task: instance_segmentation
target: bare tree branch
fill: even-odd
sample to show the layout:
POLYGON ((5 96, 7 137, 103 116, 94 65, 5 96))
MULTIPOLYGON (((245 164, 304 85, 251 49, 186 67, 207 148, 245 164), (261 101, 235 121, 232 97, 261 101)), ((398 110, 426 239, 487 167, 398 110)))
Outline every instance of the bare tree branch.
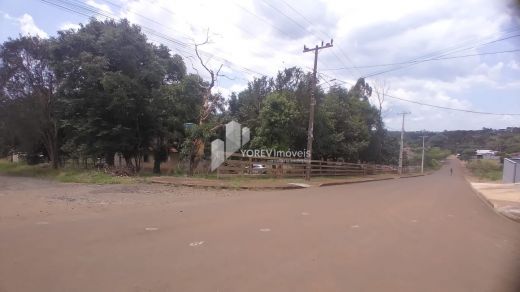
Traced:
POLYGON ((389 85, 386 84, 386 80, 376 80, 373 87, 374 87, 374 92, 375 92, 378 103, 380 116, 382 117, 383 113, 383 104, 390 88, 389 85))

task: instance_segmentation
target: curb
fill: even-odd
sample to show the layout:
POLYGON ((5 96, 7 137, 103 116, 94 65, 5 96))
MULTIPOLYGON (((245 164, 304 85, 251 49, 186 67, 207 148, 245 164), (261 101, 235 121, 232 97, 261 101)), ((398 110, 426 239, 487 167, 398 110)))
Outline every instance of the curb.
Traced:
POLYGON ((429 175, 425 173, 426 174, 416 174, 412 175, 404 176, 399 177, 399 179, 408 178, 419 177, 429 175))
POLYGON ((472 190, 482 202, 491 207, 496 213, 500 214, 496 209, 493 203, 478 190, 472 185, 471 181, 469 181, 465 176, 465 179, 468 184, 472 190))
MULTIPOLYGON (((180 183, 160 182, 151 180, 150 183, 159 184, 173 186, 180 186, 196 188, 201 189, 223 189, 246 190, 286 190, 299 189, 310 188, 296 185, 272 186, 262 186, 258 187, 240 186, 216 185, 200 185, 188 183, 180 183)), ((410 178, 424 176, 428 174, 416 174, 414 175, 405 176, 397 177, 391 177, 375 179, 370 179, 354 181, 346 181, 323 183, 309 187, 323 187, 340 185, 344 185, 364 183, 397 179, 410 178)))
POLYGON ((399 179, 409 178, 425 176, 431 173, 427 173, 425 174, 418 174, 406 176, 397 177, 393 177, 377 179, 371 179, 356 181, 347 181, 341 182, 323 183, 317 186, 322 187, 340 185, 354 184, 361 183, 371 182, 388 180, 399 179))
POLYGON ((474 187, 466 176, 464 176, 465 179, 471 189, 477 196, 481 201, 492 209, 494 213, 498 214, 500 217, 516 222, 520 222, 518 219, 509 217, 509 216, 499 211, 491 201, 486 197, 478 190, 474 187))
POLYGON ((279 186, 252 187, 244 186, 239 186, 217 185, 206 185, 208 186, 185 183, 169 183, 163 182, 151 181, 151 183, 172 186, 181 186, 194 188, 201 189, 219 189, 242 190, 281 190, 302 189, 306 187, 304 187, 295 185, 279 186))
POLYGON ((349 181, 339 182, 323 183, 318 185, 318 187, 323 187, 341 185, 354 184, 371 182, 380 181, 397 179, 398 178, 391 177, 390 178, 374 179, 363 180, 357 181, 349 181))

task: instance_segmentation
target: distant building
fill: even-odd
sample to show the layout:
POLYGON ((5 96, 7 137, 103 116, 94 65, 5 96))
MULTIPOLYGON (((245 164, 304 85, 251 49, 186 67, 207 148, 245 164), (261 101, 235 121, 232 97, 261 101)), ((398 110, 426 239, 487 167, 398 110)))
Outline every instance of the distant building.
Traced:
POLYGON ((497 155, 497 151, 489 150, 476 150, 475 153, 476 154, 475 157, 477 159, 483 159, 496 160, 500 159, 497 155))
POLYGON ((512 159, 505 158, 504 160, 503 173, 503 182, 506 183, 519 183, 520 181, 520 158, 516 159, 512 158, 512 159))
POLYGON ((517 153, 510 153, 509 156, 513 159, 520 159, 520 152, 515 152, 517 153))

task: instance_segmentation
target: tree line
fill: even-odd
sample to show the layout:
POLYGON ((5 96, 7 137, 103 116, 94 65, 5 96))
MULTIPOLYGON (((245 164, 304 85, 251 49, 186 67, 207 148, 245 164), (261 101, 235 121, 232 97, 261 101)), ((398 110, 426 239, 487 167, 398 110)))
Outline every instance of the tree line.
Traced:
POLYGON ((407 133, 408 142, 412 145, 420 145, 421 141, 420 136, 424 135, 428 136, 426 143, 427 146, 438 147, 443 149, 447 149, 454 153, 460 154, 462 159, 466 160, 475 156, 476 149, 484 149, 497 151, 499 156, 502 158, 515 157, 520 156, 520 128, 516 127, 511 127, 504 129, 496 129, 484 128, 480 130, 465 130, 445 131, 436 133, 432 132, 413 132, 407 133))
MULTIPOLYGON (((199 44, 195 45, 197 58, 210 79, 206 80, 197 73, 188 73, 184 59, 164 46, 150 42, 139 26, 130 24, 127 20, 116 21, 91 19, 88 23, 75 30, 58 31, 57 36, 46 39, 29 36, 23 36, 5 41, 0 47, 0 153, 4 157, 13 152, 25 152, 29 156, 43 154, 56 169, 66 160, 79 160, 89 158, 103 161, 107 166, 113 166, 116 152, 121 154, 129 168, 139 172, 144 155, 153 154, 155 172, 160 172, 160 164, 167 159, 168 149, 175 147, 179 150, 191 173, 208 154, 209 140, 224 137, 224 124, 231 120, 235 120, 251 129, 251 148, 268 148, 280 150, 302 150, 306 147, 308 115, 312 75, 296 67, 280 70, 276 76, 253 78, 244 90, 227 97, 213 91, 221 68, 210 68, 199 55, 199 44)), ((368 102, 373 90, 362 78, 350 89, 337 85, 331 87, 326 91, 319 86, 314 90, 317 101, 313 158, 393 164, 396 159, 398 150, 397 139, 386 133, 380 111, 368 102)))

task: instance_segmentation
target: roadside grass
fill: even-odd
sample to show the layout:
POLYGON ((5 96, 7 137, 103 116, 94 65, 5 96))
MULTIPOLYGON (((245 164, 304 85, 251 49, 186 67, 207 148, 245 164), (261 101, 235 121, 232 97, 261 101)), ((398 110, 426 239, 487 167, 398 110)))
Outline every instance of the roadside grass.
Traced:
POLYGON ((62 182, 84 183, 99 184, 124 184, 140 182, 146 182, 146 178, 140 177, 123 177, 115 176, 94 170, 76 169, 70 168, 52 169, 48 164, 30 165, 23 163, 11 163, 5 160, 0 160, 0 174, 13 176, 32 177, 44 178, 56 180, 62 182))
POLYGON ((479 179, 483 179, 487 180, 496 181, 500 180, 502 177, 502 165, 498 161, 490 160, 472 160, 467 163, 466 166, 474 176, 478 177, 479 179))
MULTIPOLYGON (((50 179, 62 182, 73 183, 108 184, 150 183, 152 178, 158 176, 148 171, 143 171, 137 176, 128 177, 112 175, 101 171, 68 167, 58 169, 54 169, 48 164, 28 165, 24 163, 11 163, 4 159, 0 159, 0 175, 43 178, 50 179)), ((312 177, 310 182, 305 180, 303 177, 280 178, 264 176, 235 176, 218 179, 214 172, 209 174, 197 174, 188 178, 191 180, 210 181, 219 181, 235 188, 239 188, 252 185, 265 186, 293 183, 316 184, 344 180, 350 180, 364 177, 342 176, 320 176, 312 177)), ((172 173, 160 176, 186 177, 186 174, 172 173)), ((372 177, 383 176, 389 176, 387 175, 375 175, 372 177)))

